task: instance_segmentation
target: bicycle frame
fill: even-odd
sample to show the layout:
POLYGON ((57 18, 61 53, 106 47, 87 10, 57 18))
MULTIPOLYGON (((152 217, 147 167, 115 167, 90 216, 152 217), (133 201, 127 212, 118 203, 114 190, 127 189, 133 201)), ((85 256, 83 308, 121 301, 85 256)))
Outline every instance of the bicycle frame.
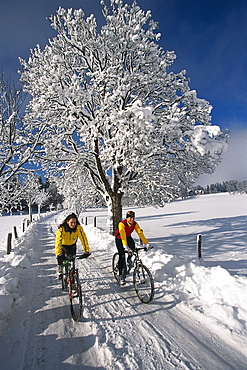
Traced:
MULTIPOLYGON (((122 274, 125 281, 126 275, 130 274, 131 269, 134 267, 133 274, 133 282, 136 293, 141 302, 145 303, 149 303, 153 299, 154 293, 154 283, 152 275, 149 269, 143 264, 141 259, 139 256, 139 250, 147 250, 146 247, 138 247, 134 249, 132 255, 134 257, 129 265, 125 263, 124 268, 122 274)), ((112 261, 113 273, 115 278, 119 283, 119 272, 118 267, 119 255, 117 252, 113 255, 112 261)))
MULTIPOLYGON (((133 250, 132 256, 134 256, 134 259, 132 260, 130 265, 127 264, 125 260, 126 271, 126 275, 128 275, 133 267, 135 266, 139 266, 137 265, 142 264, 142 261, 140 257, 139 256, 139 251, 141 250, 145 250, 145 247, 140 247, 138 248, 138 247, 134 249, 136 250, 133 250)), ((126 253, 128 253, 127 251, 126 253)))
MULTIPOLYGON (((142 262, 139 256, 138 251, 139 250, 135 249, 132 254, 131 259, 134 256, 134 258, 135 259, 131 260, 131 264, 126 263, 126 262, 125 260, 126 275, 129 275, 130 272, 133 267, 137 265, 137 264, 142 262)), ((126 252, 127 254, 129 253, 127 252, 126 252)))
POLYGON ((64 268, 66 274, 67 273, 71 270, 74 269, 75 269, 75 259, 69 258, 67 256, 63 263, 62 267, 64 268))

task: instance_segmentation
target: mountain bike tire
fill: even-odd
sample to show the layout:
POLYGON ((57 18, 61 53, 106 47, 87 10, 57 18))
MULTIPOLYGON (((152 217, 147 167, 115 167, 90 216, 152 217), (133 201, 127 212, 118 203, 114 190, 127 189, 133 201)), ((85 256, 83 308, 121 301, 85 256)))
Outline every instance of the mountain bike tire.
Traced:
POLYGON ((152 275, 148 268, 144 265, 142 264, 138 264, 140 265, 136 266, 133 272, 133 281, 135 290, 138 297, 143 303, 148 303, 153 299, 154 295, 154 283, 152 275))
MULTIPOLYGON (((112 262, 112 269, 114 276, 114 277, 118 283, 119 281, 119 274, 118 263, 119 259, 119 255, 117 252, 113 255, 112 262)), ((126 278, 126 267, 125 265, 122 272, 124 279, 126 278)))
POLYGON ((62 289, 63 291, 67 291, 68 289, 68 273, 62 273, 61 281, 62 287, 62 289))
POLYGON ((119 282, 119 272, 118 265, 119 255, 120 254, 116 253, 113 255, 112 262, 112 268, 113 274, 115 279, 119 282))
POLYGON ((70 275, 69 289, 69 293, 70 307, 71 315, 74 321, 78 321, 82 314, 82 295, 81 286, 79 281, 79 277, 76 274, 72 273, 70 275))

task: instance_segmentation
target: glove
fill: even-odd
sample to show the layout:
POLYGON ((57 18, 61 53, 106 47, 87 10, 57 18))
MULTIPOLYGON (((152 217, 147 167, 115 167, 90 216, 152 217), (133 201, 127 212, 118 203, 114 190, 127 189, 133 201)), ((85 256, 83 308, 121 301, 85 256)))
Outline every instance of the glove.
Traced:
POLYGON ((124 251, 130 254, 132 254, 133 251, 132 250, 129 246, 124 246, 124 251))
POLYGON ((92 254, 89 252, 84 252, 83 257, 83 258, 87 258, 92 254))
POLYGON ((146 251, 153 248, 153 245, 152 247, 149 243, 144 246, 144 250, 146 251))

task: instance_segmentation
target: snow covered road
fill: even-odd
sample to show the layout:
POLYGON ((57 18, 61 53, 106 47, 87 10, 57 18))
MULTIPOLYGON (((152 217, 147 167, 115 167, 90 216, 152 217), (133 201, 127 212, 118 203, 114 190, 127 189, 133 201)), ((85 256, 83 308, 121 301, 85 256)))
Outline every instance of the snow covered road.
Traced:
POLYGON ((111 255, 88 235, 93 254, 89 259, 78 261, 84 299, 84 307, 83 316, 79 323, 71 319, 67 296, 61 291, 60 284, 55 275, 54 240, 55 215, 51 215, 33 225, 35 232, 35 242, 30 253, 31 268, 22 270, 20 277, 19 292, 20 298, 16 300, 7 330, 2 334, 0 353, 2 370, 35 369, 151 369, 192 369, 243 370, 247 368, 247 361, 243 353, 212 332, 196 313, 185 307, 178 307, 173 295, 156 286, 154 300, 146 305, 141 303, 136 296, 130 277, 128 284, 121 289, 114 280, 111 270, 111 255))

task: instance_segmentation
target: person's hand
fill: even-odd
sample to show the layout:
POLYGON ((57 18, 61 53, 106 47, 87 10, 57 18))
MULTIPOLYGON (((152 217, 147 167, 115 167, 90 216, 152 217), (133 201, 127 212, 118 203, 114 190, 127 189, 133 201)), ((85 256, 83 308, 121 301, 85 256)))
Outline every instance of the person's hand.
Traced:
POLYGON ((152 247, 149 243, 144 246, 144 250, 146 251, 153 248, 153 245, 152 247))
POLYGON ((128 246, 124 246, 125 253, 126 251, 128 254, 132 254, 133 253, 132 249, 128 246))

